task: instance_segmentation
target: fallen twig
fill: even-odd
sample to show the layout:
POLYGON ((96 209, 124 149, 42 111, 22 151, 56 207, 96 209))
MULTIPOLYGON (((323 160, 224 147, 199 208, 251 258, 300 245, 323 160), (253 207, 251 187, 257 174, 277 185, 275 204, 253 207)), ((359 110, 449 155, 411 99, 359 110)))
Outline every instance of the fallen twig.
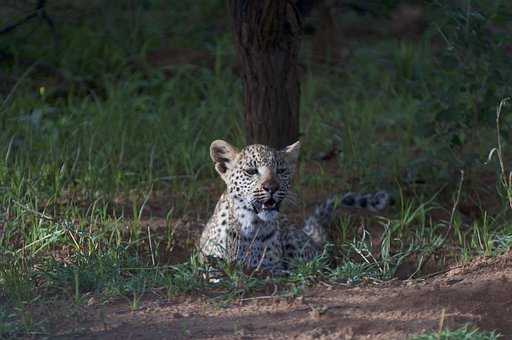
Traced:
MULTIPOLYGON (((46 4, 46 0, 39 0, 36 6, 36 9, 29 14, 24 18, 0 30, 0 34, 6 34, 14 30, 20 26, 33 19, 38 17, 42 17, 44 19, 48 17, 46 13, 44 8, 46 4)), ((50 19, 50 21, 53 26, 53 23, 50 19)))
POLYGON ((38 0, 36 7, 33 11, 26 16, 20 20, 14 23, 7 26, 0 30, 0 35, 9 33, 14 30, 35 18, 39 18, 43 20, 49 27, 51 31, 54 38, 54 43, 56 48, 58 47, 58 43, 59 39, 58 36, 53 19, 50 17, 46 11, 46 0, 38 0))

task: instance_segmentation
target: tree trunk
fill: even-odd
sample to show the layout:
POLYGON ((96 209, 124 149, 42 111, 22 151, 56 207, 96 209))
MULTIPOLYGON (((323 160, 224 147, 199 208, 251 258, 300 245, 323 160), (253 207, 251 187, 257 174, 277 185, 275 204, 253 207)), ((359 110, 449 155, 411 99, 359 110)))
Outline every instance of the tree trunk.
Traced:
POLYGON ((300 14, 296 7, 295 1, 285 0, 228 0, 232 18, 236 46, 240 63, 244 90, 246 138, 248 144, 259 143, 281 148, 298 140, 299 134, 299 119, 300 87, 298 75, 298 55, 302 33, 302 24, 300 14))

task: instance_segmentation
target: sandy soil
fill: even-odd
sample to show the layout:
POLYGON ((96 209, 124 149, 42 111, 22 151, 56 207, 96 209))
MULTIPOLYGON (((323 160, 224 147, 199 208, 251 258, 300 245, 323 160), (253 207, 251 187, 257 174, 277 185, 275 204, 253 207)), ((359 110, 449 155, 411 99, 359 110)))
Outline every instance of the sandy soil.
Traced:
POLYGON ((330 287, 321 285, 306 292, 303 298, 293 299, 264 297, 230 305, 226 307, 218 307, 199 298, 182 298, 174 301, 154 298, 144 300, 139 308, 133 312, 126 302, 101 306, 93 304, 83 315, 84 320, 78 333, 61 334, 61 338, 98 339, 178 339, 193 338, 236 339, 285 338, 308 339, 316 338, 331 339, 406 339, 411 335, 439 329, 440 325, 452 329, 468 324, 487 330, 496 330, 506 338, 512 338, 512 252, 503 256, 493 259, 481 259, 462 267, 454 268, 444 274, 426 281, 392 282, 383 285, 363 287, 330 287))

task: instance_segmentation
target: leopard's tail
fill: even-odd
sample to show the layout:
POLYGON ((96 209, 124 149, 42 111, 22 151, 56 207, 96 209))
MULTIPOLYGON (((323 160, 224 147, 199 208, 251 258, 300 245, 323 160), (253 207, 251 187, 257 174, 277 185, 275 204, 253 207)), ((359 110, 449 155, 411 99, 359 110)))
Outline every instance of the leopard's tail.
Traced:
POLYGON ((364 209, 368 210, 372 212, 376 212, 380 211, 384 209, 393 203, 393 200, 389 193, 385 191, 380 191, 373 193, 365 193, 365 194, 349 192, 338 196, 342 198, 340 200, 340 206, 347 208, 355 208, 364 209))
POLYGON ((325 228, 331 222, 336 207, 339 206, 346 208, 354 208, 365 209, 373 212, 377 212, 383 210, 393 202, 391 196, 385 191, 379 191, 373 194, 347 193, 333 195, 315 208, 314 212, 305 221, 303 230, 311 239, 316 246, 321 247, 327 242, 327 235, 325 228))

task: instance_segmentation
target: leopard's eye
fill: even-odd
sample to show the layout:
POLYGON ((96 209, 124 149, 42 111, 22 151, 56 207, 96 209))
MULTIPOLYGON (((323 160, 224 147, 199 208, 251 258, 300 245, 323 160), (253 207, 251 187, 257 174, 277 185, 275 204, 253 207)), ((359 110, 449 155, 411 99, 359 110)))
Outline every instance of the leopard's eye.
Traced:
POLYGON ((278 174, 282 174, 286 172, 286 168, 278 168, 276 172, 278 174))
POLYGON ((256 175, 258 172, 259 171, 255 168, 247 168, 249 169, 245 169, 244 171, 247 175, 252 176, 256 175))

